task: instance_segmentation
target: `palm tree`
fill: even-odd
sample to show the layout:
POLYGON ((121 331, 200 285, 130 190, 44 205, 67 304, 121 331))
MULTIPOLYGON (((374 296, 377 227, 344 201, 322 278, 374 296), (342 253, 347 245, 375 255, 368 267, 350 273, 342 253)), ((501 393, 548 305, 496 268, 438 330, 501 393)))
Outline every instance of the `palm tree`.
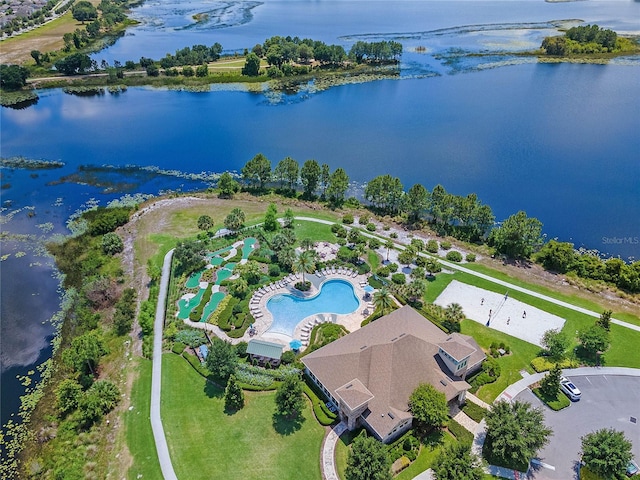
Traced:
POLYGON ((456 322, 460 322, 466 318, 462 308, 460 304, 456 303, 451 303, 446 307, 445 312, 445 317, 450 320, 456 322))
POLYGON ((315 256, 310 253, 313 253, 307 250, 299 255, 293 265, 295 272, 301 272, 303 276, 302 281, 305 282, 305 273, 311 273, 315 270, 316 264, 315 260, 315 256))
POLYGON ((389 254, 390 250, 394 248, 394 243, 390 240, 386 240, 385 245, 386 250, 387 248, 387 253, 386 260, 388 263, 389 259, 389 254))
POLYGON ((315 242, 309 238, 305 238, 301 240, 300 245, 303 250, 310 250, 315 247, 315 242))
POLYGON ((394 302, 392 297, 387 287, 383 287, 374 293, 373 299, 376 309, 380 309, 383 315, 389 310, 393 308, 394 302))
POLYGON ((413 301, 418 300, 422 298, 426 290, 426 285, 424 280, 420 279, 415 279, 405 287, 407 296, 413 301))

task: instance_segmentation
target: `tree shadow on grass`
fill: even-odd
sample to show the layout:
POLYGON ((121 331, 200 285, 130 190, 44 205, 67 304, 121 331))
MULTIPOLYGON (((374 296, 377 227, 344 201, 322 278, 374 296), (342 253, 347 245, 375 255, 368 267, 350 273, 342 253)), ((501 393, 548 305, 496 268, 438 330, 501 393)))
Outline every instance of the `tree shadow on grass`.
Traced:
POLYGON ((292 434, 296 432, 301 429, 303 424, 307 420, 300 414, 299 414, 292 418, 288 417, 275 413, 274 413, 272 417, 272 424, 277 433, 281 435, 287 436, 292 434))
POLYGON ((212 382, 207 380, 205 383, 203 390, 205 394, 208 398, 222 398, 224 395, 224 390, 212 382))

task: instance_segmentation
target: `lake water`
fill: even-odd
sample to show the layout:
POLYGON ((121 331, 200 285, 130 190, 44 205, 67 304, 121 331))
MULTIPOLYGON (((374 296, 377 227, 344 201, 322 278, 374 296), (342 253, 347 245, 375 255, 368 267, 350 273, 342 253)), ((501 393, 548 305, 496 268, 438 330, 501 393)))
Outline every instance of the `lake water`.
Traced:
POLYGON ((191 173, 240 169, 247 160, 262 151, 274 164, 288 154, 301 162, 311 157, 334 168, 344 167, 353 180, 364 181, 384 172, 399 176, 407 188, 418 181, 430 189, 439 182, 456 194, 475 192, 502 219, 522 208, 541 220, 547 235, 624 257, 639 256, 640 219, 640 95, 640 65, 637 59, 620 59, 609 65, 546 65, 497 55, 500 51, 533 48, 557 26, 555 20, 579 19, 624 31, 640 31, 640 2, 482 2, 362 1, 168 2, 148 2, 133 13, 144 22, 95 58, 124 61, 144 56, 158 58, 183 46, 220 42, 227 51, 241 50, 274 35, 300 35, 347 46, 359 39, 397 38, 405 44, 400 79, 340 86, 320 93, 305 87, 295 95, 271 96, 227 89, 206 94, 135 88, 117 96, 75 97, 56 90, 42 92, 38 104, 24 110, 0 109, 0 141, 2 157, 18 155, 66 162, 65 168, 38 172, 2 171, 2 202, 11 201, 3 212, 3 232, 32 235, 28 240, 3 241, 2 286, 2 423, 15 410, 22 388, 15 375, 22 375, 46 357, 51 327, 46 321, 55 309, 57 281, 39 246, 51 234, 65 232, 64 220, 79 207, 98 201, 102 204, 122 194, 109 189, 126 184, 130 193, 202 187, 202 182, 140 170, 98 172, 110 182, 100 187, 86 185, 87 175, 61 183, 56 180, 78 172, 79 165, 154 166, 191 173), (480 59, 457 56, 458 52, 491 51, 497 56, 480 59), (190 15, 211 11, 209 23, 194 26, 190 15), (29 217, 23 207, 34 207, 35 217, 29 217), (427 54, 416 53, 416 46, 426 46, 427 54))

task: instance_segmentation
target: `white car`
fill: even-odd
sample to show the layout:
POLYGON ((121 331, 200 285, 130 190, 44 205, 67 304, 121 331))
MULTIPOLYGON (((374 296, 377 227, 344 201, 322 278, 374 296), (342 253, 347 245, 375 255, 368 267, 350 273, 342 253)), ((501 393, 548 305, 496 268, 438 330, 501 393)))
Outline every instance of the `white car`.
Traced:
POLYGON ((561 377, 560 382, 560 388, 572 401, 576 401, 580 400, 581 396, 581 392, 570 380, 565 377, 561 377))

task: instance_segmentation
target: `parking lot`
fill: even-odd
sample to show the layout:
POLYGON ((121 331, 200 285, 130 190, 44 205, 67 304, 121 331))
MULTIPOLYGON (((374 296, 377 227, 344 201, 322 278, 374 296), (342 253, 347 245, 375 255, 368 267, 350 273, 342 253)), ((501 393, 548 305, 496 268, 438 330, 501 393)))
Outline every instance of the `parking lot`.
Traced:
POLYGON ((545 406, 527 389, 516 396, 515 400, 528 401, 534 406, 543 408, 546 423, 554 432, 548 445, 540 452, 539 457, 542 464, 532 477, 538 480, 565 480, 578 479, 578 471, 579 453, 581 449, 581 436, 603 428, 612 428, 623 432, 633 445, 632 450, 636 461, 640 460, 640 377, 601 375, 567 376, 582 392, 581 400, 558 412, 553 411, 545 406))

